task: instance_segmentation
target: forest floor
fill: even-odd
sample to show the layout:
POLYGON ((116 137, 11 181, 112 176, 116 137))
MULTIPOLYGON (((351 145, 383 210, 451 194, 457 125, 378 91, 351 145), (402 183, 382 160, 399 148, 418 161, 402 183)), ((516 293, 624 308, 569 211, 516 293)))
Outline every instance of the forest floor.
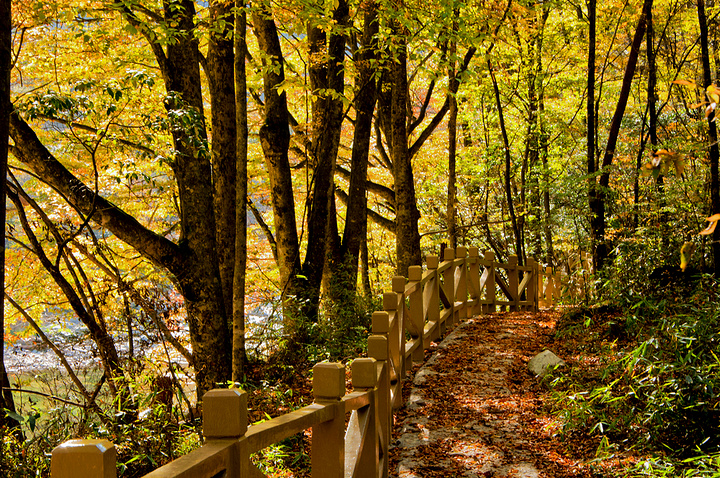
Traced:
POLYGON ((584 477, 620 476, 636 458, 621 454, 597 458, 600 436, 563 434, 560 420, 554 413, 552 394, 548 387, 528 371, 527 364, 532 357, 548 348, 566 361, 568 367, 595 367, 598 360, 572 340, 555 338, 555 326, 560 317, 558 312, 543 311, 538 313, 499 313, 475 317, 460 324, 436 348, 425 364, 415 368, 403 391, 405 406, 396 413, 390 457, 390 476, 402 478, 460 477, 505 477, 509 478, 584 477))

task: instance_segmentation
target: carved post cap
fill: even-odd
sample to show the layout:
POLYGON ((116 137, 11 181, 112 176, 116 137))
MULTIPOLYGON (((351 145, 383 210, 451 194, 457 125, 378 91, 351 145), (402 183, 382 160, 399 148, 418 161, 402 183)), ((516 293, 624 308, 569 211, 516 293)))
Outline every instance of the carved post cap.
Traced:
POLYGON ((313 395, 316 401, 321 400, 338 400, 345 395, 345 366, 340 363, 325 363, 317 363, 313 368, 313 395))
POLYGON ((388 312, 384 311, 377 311, 372 313, 372 334, 387 334, 389 331, 389 316, 388 312))
POLYGON ((493 251, 489 250, 484 252, 484 259, 486 260, 490 260, 494 261, 495 259, 495 255, 493 251))
POLYGON ((388 358, 388 342, 387 337, 380 335, 371 335, 368 339, 368 347, 367 352, 369 356, 379 361, 386 361, 388 358))
POLYGON ((383 310, 390 311, 397 310, 398 302, 398 292, 385 292, 383 295, 383 310))
POLYGON ((377 383, 377 371, 376 360, 373 358, 357 358, 351 363, 352 384, 354 388, 374 388, 377 383))
POLYGON ((56 478, 87 477, 96 478, 116 478, 117 474, 116 463, 116 450, 114 444, 107 440, 101 439, 91 439, 87 440, 73 439, 58 446, 52 451, 51 464, 51 477, 56 478))
POLYGON ((429 255, 427 256, 426 257, 426 264, 428 269, 437 269, 439 265, 439 263, 438 256, 434 255, 429 255))
POLYGON ((510 255, 508 258, 508 263, 511 265, 517 265, 518 263, 518 259, 517 255, 510 255))
POLYGON ((247 393, 240 389, 213 389, 203 394, 203 435, 207 438, 216 438, 239 437, 244 435, 248 428, 247 409, 247 393))
POLYGON ((455 251, 455 254, 456 258, 461 259, 467 257, 467 248, 463 246, 458 246, 455 251))
POLYGON ((454 260, 455 258, 455 249, 451 248, 445 248, 443 252, 443 260, 445 261, 454 260))
POLYGON ((399 276, 394 276, 392 280, 392 290, 397 293, 403 293, 405 289, 406 282, 406 278, 403 276, 397 275, 399 276))
POLYGON ((468 248, 468 255, 471 257, 479 257, 479 248, 475 246, 472 246, 468 248))
POLYGON ((410 266, 408 270, 408 279, 411 281, 418 281, 422 280, 422 267, 420 266, 414 265, 416 266, 410 266))

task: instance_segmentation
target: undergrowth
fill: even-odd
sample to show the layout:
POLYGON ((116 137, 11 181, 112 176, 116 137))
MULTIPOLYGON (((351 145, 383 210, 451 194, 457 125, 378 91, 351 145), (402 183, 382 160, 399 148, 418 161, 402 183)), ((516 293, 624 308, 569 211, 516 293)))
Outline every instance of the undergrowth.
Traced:
POLYGON ((570 310, 558 323, 557 338, 574 344, 578 365, 566 371, 557 371, 545 378, 552 390, 557 413, 564 425, 562 431, 565 436, 580 435, 596 440, 598 459, 630 454, 649 457, 637 460, 627 472, 627 476, 645 476, 720 477, 720 322, 720 284, 713 277, 697 273, 690 274, 664 268, 660 286, 636 281, 643 288, 619 284, 610 279, 603 284, 605 297, 611 296, 604 306, 570 310))
MULTIPOLYGON (((132 417, 121 411, 125 408, 106 400, 100 403, 106 417, 102 422, 86 407, 68 398, 70 392, 55 385, 68 381, 61 377, 56 380, 42 380, 42 387, 52 399, 30 394, 20 402, 21 408, 11 416, 21 422, 22 434, 15 434, 0 426, 0 478, 49 477, 51 452, 57 445, 74 438, 105 438, 116 445, 119 477, 141 476, 202 445, 201 419, 191 416, 187 396, 166 389, 176 397, 158 401, 159 392, 148 377, 134 377, 131 386, 133 392, 132 417)), ((378 301, 356 297, 351 309, 340 309, 330 304, 325 307, 319 322, 306 321, 308 339, 294 355, 283 353, 282 338, 266 346, 267 350, 280 351, 268 356, 250 355, 245 368, 245 381, 239 385, 248 393, 248 420, 253 425, 305 406, 312 401, 310 374, 312 364, 325 360, 346 362, 364 354, 373 311, 379 307, 378 301)), ((309 470, 309 437, 300 433, 264 449, 252 456, 253 463, 268 476, 304 476, 309 470)), ((41 373, 28 382, 26 388, 32 388, 42 377, 41 373)))

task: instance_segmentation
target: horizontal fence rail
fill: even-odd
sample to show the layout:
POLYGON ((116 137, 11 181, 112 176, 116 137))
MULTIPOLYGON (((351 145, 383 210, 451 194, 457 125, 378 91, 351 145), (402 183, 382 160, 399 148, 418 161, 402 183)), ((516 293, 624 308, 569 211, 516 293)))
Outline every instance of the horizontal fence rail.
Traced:
MULTIPOLYGON (((260 478, 265 476, 250 460, 250 455, 305 430, 312 430, 311 465, 313 477, 341 478, 368 477, 384 478, 388 476, 388 454, 394 411, 402 405, 402 384, 413 363, 423 362, 425 350, 464 318, 496 311, 498 309, 535 311, 540 307, 551 307, 559 300, 561 291, 570 289, 567 284, 561 286, 562 275, 548 267, 543 270, 532 258, 523 266, 514 255, 505 263, 496 262, 494 252, 488 251, 481 256, 477 247, 444 249, 442 260, 436 256, 427 256, 425 270, 420 266, 410 266, 407 277, 397 276, 392 279, 392 290, 383 294, 383 310, 372 314, 372 331, 367 344, 367 358, 357 358, 351 364, 352 393, 345 393, 345 365, 334 363, 318 363, 313 368, 313 404, 261 423, 248 426, 246 393, 239 389, 218 389, 207 392, 202 399, 204 445, 145 476, 149 478, 260 478)), ((69 440, 52 451, 51 478, 103 478, 116 477, 116 452, 113 444, 106 440, 69 440)), ((573 294, 583 288, 575 284, 573 294)))

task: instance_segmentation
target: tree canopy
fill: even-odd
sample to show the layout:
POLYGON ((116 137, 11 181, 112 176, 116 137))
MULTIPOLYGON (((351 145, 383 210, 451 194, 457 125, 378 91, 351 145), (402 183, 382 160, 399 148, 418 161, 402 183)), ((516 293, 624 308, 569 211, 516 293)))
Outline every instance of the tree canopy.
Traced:
POLYGON ((174 350, 151 373, 186 372, 200 394, 220 383, 241 380, 246 361, 281 350, 288 356, 308 358, 311 345, 351 329, 367 298, 441 244, 479 245, 504 260, 511 254, 565 268, 580 252, 593 252, 596 274, 632 263, 640 276, 665 265, 679 266, 681 245, 691 242, 696 253, 684 259, 692 267, 720 270, 718 236, 697 235, 720 206, 714 109, 718 96, 717 7, 670 0, 588 3, 544 1, 291 0, 239 2, 61 0, 53 3, 13 1, 11 106, 2 116, 9 120, 8 213, 6 228, 5 342, 76 323, 93 344, 105 374, 91 384, 78 379, 75 393, 101 417, 111 414, 97 405, 93 389, 107 387, 120 403, 131 401, 130 377, 138 371, 136 342, 146 335, 161 338, 174 350))

